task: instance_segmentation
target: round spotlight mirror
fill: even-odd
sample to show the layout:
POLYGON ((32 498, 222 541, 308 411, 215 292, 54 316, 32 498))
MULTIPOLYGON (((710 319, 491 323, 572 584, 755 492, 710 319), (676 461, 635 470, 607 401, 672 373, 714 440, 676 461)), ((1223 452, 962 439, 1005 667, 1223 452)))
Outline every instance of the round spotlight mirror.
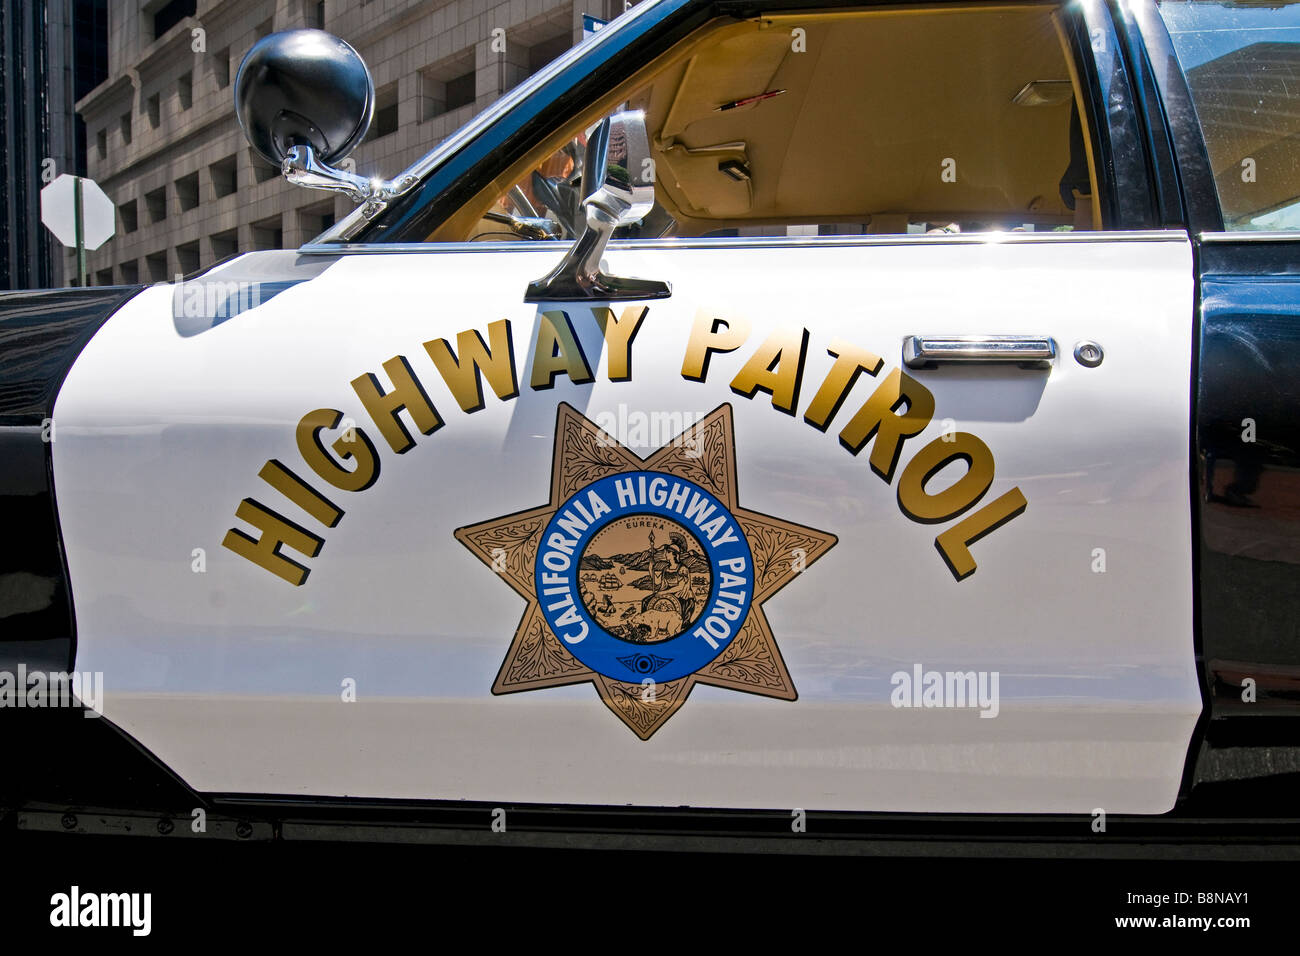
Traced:
POLYGON ((357 51, 339 37, 317 29, 298 29, 270 34, 256 43, 244 57, 236 77, 234 93, 237 118, 247 139, 259 154, 279 168, 294 146, 309 146, 317 161, 329 165, 339 162, 359 144, 368 130, 374 112, 375 92, 371 74, 357 51))

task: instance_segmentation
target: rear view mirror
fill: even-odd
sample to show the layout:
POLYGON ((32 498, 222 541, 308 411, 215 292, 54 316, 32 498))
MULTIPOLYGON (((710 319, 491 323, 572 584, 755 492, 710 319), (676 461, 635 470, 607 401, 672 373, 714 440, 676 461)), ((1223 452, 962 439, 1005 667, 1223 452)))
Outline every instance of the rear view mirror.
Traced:
POLYGON ((524 301, 619 300, 661 298, 671 295, 670 285, 662 281, 611 276, 600 270, 600 258, 616 227, 637 222, 654 209, 654 168, 643 111, 622 111, 602 121, 588 140, 583 171, 585 228, 558 266, 548 275, 528 285, 524 301))
POLYGON ((653 165, 643 111, 626 111, 615 114, 599 124, 587 143, 583 182, 584 202, 589 220, 593 214, 612 220, 616 226, 637 222, 653 209, 654 199, 653 165), (588 189, 587 177, 595 179, 588 189))

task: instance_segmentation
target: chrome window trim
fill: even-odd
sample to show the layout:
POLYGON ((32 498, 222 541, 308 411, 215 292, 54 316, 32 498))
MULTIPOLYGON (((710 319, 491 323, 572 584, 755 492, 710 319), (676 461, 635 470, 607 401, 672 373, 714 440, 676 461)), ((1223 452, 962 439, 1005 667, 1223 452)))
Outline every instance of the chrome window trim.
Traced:
MULTIPOLYGON (((504 94, 489 107, 453 133, 418 161, 392 178, 397 183, 412 175, 420 181, 499 119, 594 48, 609 41, 616 35, 626 30, 651 11, 682 0, 644 0, 616 18, 589 38, 581 41, 541 70, 504 94)), ((370 221, 363 214, 364 204, 355 209, 303 247, 344 240, 370 221)))
POLYGON ((1202 232, 1197 238, 1204 243, 1237 242, 1243 241, 1254 242, 1300 241, 1300 231, 1257 231, 1244 230, 1240 231, 1224 231, 1202 232))
MULTIPOLYGON (((1184 222, 1190 229, 1202 233, 1223 228, 1223 218, 1202 128, 1186 77, 1159 9, 1158 0, 1113 0, 1125 22, 1135 27, 1141 42, 1136 54, 1145 56, 1163 108, 1164 122, 1174 154, 1184 222)), ((1152 123, 1160 123, 1159 117, 1151 116, 1152 123)))
MULTIPOLYGON (((715 238, 616 240, 608 244, 611 251, 665 251, 689 249, 728 249, 883 246, 900 245, 980 245, 1066 243, 1189 241, 1187 231, 1180 229, 1138 231, 1035 233, 898 234, 870 236, 735 237, 715 238)), ((425 254, 543 251, 553 252, 558 256, 571 242, 485 242, 374 243, 307 243, 296 251, 303 255, 425 254)))

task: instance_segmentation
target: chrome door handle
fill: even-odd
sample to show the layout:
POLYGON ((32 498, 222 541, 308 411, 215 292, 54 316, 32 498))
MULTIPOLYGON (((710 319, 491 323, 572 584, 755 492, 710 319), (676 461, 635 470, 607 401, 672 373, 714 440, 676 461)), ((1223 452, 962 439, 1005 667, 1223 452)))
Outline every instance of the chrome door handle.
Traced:
POLYGON ((941 363, 1012 363, 1024 366, 1041 366, 1050 364, 1057 354, 1055 340, 1047 336, 1005 335, 913 335, 905 337, 903 345, 903 363, 911 369, 933 367, 941 363))

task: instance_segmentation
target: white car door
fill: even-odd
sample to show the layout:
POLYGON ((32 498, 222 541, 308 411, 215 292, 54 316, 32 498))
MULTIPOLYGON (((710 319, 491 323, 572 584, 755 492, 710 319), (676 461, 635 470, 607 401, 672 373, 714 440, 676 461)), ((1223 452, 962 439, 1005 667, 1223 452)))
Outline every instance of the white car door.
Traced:
MULTIPOLYGON (((680 220, 697 216, 693 237, 611 243, 606 271, 671 283, 666 299, 524 302, 525 288, 557 266, 563 249, 555 242, 433 242, 249 254, 188 283, 145 289, 106 323, 74 364, 57 399, 53 468, 77 622, 76 669, 104 672, 104 713, 199 791, 526 803, 889 811, 1162 813, 1173 806, 1200 703, 1193 643, 1189 443, 1193 254, 1185 232, 1089 231, 1116 208, 1071 115, 1065 50, 1017 43, 1026 63, 1005 57, 1007 39, 1052 31, 1052 10, 963 9, 919 21, 969 55, 918 59, 896 49, 920 28, 876 12, 809 14, 805 39, 816 58, 790 57, 780 18, 726 25, 643 100, 664 172, 656 195, 680 220), (847 198, 859 209, 908 208, 927 223, 951 209, 1008 211, 1039 230, 745 237, 847 198), (917 74, 848 116, 832 97, 883 88, 856 73, 886 61, 858 54, 871 42, 917 74), (953 178, 928 110, 962 106, 953 178), (727 207, 737 236, 709 239, 704 195, 727 207), (729 94, 768 92, 711 108, 737 61, 747 64, 729 94), (1053 137, 1041 163, 1020 130, 1053 137), (757 111, 776 119, 732 142, 757 111), (998 71, 998 83, 972 83, 961 71, 998 71), (928 96, 933 84, 986 100, 928 96), (711 85, 684 97, 685 75, 711 85)), ((1144 168, 1139 147, 1103 169, 1144 168)), ((872 233, 906 216, 877 214, 872 233)))
POLYGON ((1174 234, 1043 234, 1008 237, 647 243, 610 252, 610 267, 629 275, 672 276, 672 298, 644 303, 534 307, 520 302, 523 285, 552 266, 556 252, 540 246, 431 246, 428 253, 340 255, 313 278, 197 335, 177 335, 170 287, 146 290, 109 321, 76 364, 58 400, 55 473, 78 619, 77 669, 105 672, 105 713, 200 790, 575 803, 939 811, 1164 811, 1172 802, 1198 704, 1191 639, 1191 569, 1187 482, 1190 249, 1174 234), (558 642, 610 619, 563 602, 570 586, 623 600, 629 569, 597 569, 654 532, 687 534, 670 581, 690 555, 713 590, 688 628, 669 640, 558 642), (1039 366, 951 364, 915 371, 902 365, 906 336, 1050 337, 1057 355, 1039 366), (550 532, 572 542, 585 515, 560 506, 592 489, 613 511, 591 514, 585 564, 546 544, 550 532), (610 474, 676 475, 677 486, 619 492, 610 474), (1099 342, 1103 361, 1089 368, 1071 354, 1077 341, 1099 342))

